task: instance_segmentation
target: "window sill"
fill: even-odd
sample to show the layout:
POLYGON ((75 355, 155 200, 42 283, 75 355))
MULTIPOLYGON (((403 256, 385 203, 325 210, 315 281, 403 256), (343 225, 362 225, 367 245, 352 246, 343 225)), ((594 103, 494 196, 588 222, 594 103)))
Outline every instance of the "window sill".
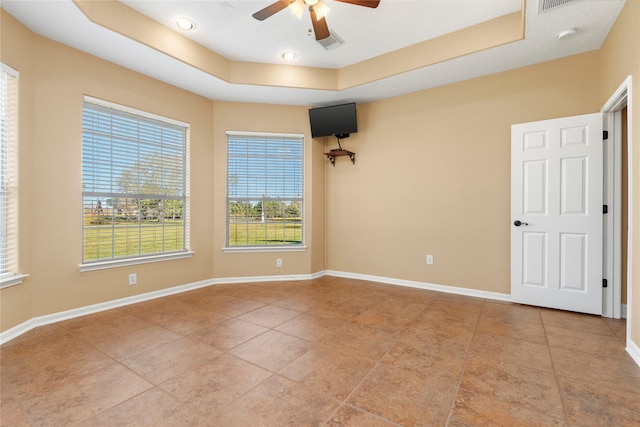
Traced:
POLYGON ((266 246, 244 247, 226 247, 222 248, 224 253, 245 253, 268 252, 299 252, 306 251, 306 246, 286 246, 266 246))
POLYGON ((173 260, 189 258, 193 257, 193 252, 189 251, 183 252, 157 255, 108 261, 97 262, 84 264, 80 264, 78 268, 80 272, 84 272, 91 271, 114 268, 122 267, 141 264, 173 260))
POLYGON ((0 289, 3 289, 20 284, 22 283, 24 278, 28 277, 28 274, 12 274, 4 277, 0 278, 0 289))

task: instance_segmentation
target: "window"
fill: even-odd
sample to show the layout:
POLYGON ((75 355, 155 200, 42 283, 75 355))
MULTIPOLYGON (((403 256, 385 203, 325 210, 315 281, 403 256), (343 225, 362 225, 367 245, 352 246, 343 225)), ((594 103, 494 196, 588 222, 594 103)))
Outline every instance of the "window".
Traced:
POLYGON ((17 134, 18 112, 18 73, 4 64, 0 64, 0 194, 0 287, 7 287, 20 283, 25 276, 16 274, 17 268, 17 196, 18 190, 17 177, 17 134))
POLYGON ((227 179, 227 248, 255 248, 276 247, 280 249, 302 247, 303 241, 303 135, 288 135, 227 132, 227 141, 228 172, 227 179))
MULTIPOLYGON (((92 269, 89 264, 98 262, 147 258, 144 262, 163 259, 157 255, 187 253, 188 211, 187 153, 188 143, 188 125, 87 97, 83 109, 82 156, 83 240, 83 261, 85 269, 81 266, 81 271, 92 269)), ((125 265, 129 263, 123 262, 108 265, 125 265)))

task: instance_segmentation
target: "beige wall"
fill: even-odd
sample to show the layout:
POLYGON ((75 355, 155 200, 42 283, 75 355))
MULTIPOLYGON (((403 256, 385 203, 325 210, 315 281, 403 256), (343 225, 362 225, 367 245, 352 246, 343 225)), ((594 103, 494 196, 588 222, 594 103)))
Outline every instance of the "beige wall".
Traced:
POLYGON ((214 201, 213 220, 214 228, 213 251, 214 276, 218 278, 308 274, 324 270, 324 167, 322 155, 323 144, 311 140, 308 119, 308 111, 307 107, 223 102, 215 102, 213 115, 214 131, 213 137, 214 155, 214 201), (304 167, 305 171, 304 196, 304 243, 308 249, 298 252, 236 253, 223 253, 226 240, 226 174, 227 170, 226 157, 226 131, 235 131, 295 133, 304 135, 304 167), (276 268, 276 258, 283 259, 283 269, 276 268))
POLYGON ((19 256, 20 272, 30 274, 24 283, 1 291, 2 331, 34 317, 210 278, 212 274, 212 250, 213 226, 211 213, 213 206, 213 175, 212 170, 213 148, 211 143, 213 102, 32 34, 2 11, 2 61, 20 71, 20 128, 19 143, 20 157, 19 256), (196 254, 190 259, 82 273, 77 269, 81 259, 81 126, 83 95, 88 95, 186 122, 191 124, 192 229, 191 248, 196 254), (138 286, 128 286, 127 274, 138 273, 138 286))
MULTIPOLYGON (((18 134, 19 138, 18 155, 18 186, 20 193, 18 210, 23 214, 19 216, 18 227, 19 244, 18 249, 18 267, 21 272, 30 272, 32 265, 32 232, 33 192, 32 160, 34 155, 33 130, 34 96, 34 69, 33 64, 35 36, 10 16, 0 11, 0 60, 20 72, 19 81, 19 121, 18 134)), ((28 279, 19 286, 14 286, 0 291, 0 330, 4 330, 10 327, 28 320, 32 317, 32 298, 34 291, 33 282, 28 279)))
POLYGON ((632 298, 627 303, 633 314, 630 325, 631 337, 636 344, 640 346, 640 46, 640 0, 627 0, 623 10, 613 27, 608 37, 600 51, 602 56, 601 64, 602 72, 602 80, 600 84, 602 104, 610 97, 628 75, 632 75, 632 109, 629 121, 633 146, 632 151, 632 168, 629 172, 629 182, 632 187, 632 214, 630 220, 632 224, 633 234, 628 244, 631 249, 631 263, 634 267, 632 281, 626 285, 631 288, 632 298))
MULTIPOLYGON (((327 269, 505 293, 509 293, 510 171, 510 124, 598 111, 628 73, 634 76, 633 100, 639 100, 640 72, 637 44, 640 15, 639 0, 629 0, 602 50, 412 94, 358 106, 359 133, 344 141, 344 147, 357 153, 356 165, 340 157, 333 168, 321 153, 336 142, 310 139, 306 107, 213 102, 34 35, 2 11, 2 61, 20 71, 20 269, 31 276, 21 285, 0 291, 2 332, 33 317, 205 279, 283 274, 275 266, 275 258, 284 258, 284 274, 309 274, 327 269), (191 123, 191 164, 192 200, 191 247, 196 254, 190 259, 84 273, 77 271, 81 251, 80 202, 81 97, 85 94, 191 123), (288 253, 223 254, 225 236, 226 130, 305 133, 305 251, 288 253), (127 286, 127 274, 138 272, 138 286, 127 286), (425 265, 425 254, 435 255, 434 266, 425 265)), ((634 236, 633 266, 640 263, 640 167, 632 170, 634 236)), ((633 165, 640 166, 640 106, 632 110, 633 165)), ((640 314, 640 274, 629 284, 634 293, 630 306, 640 314)), ((640 342, 640 315, 630 325, 634 342, 640 342)))
POLYGON ((34 317, 208 279, 289 274, 309 274, 324 270, 324 161, 322 143, 310 140, 307 108, 299 107, 214 102, 32 34, 2 10, 2 61, 20 72, 20 230, 20 272, 30 275, 22 284, 0 291, 1 331, 6 330, 34 317), (191 142, 191 229, 190 248, 195 255, 188 259, 80 273, 77 268, 81 260, 81 126, 83 94, 190 123, 191 142), (253 131, 298 133, 305 134, 305 239, 307 250, 302 252, 222 254, 225 241, 226 129, 253 131), (128 273, 138 274, 138 285, 128 286, 128 273), (284 270, 275 269, 275 258, 284 258, 284 270))
POLYGON ((598 53, 590 53, 360 106, 358 110, 360 132, 345 142, 344 147, 356 152, 356 166, 341 161, 327 171, 327 269, 504 293, 510 293, 510 128, 512 124, 600 111, 602 102, 598 91, 585 89, 597 87, 599 80, 598 53), (428 253, 434 255, 434 265, 426 265, 425 257, 428 253))

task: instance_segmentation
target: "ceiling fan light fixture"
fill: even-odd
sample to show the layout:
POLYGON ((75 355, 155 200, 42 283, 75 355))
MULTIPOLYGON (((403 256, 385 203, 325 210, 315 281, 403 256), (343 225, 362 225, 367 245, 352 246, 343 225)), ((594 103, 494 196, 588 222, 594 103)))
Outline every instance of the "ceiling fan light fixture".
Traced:
POLYGON ((313 7, 314 10, 316 14, 318 20, 319 20, 327 16, 327 15, 330 10, 326 5, 324 2, 317 2, 313 7))
POLYGON ((183 17, 182 17, 175 19, 175 25, 180 29, 184 31, 189 31, 194 29, 195 27, 195 23, 191 20, 187 18, 183 17))
POLYGON ((319 0, 304 0, 304 3, 308 6, 313 6, 317 4, 319 0))
POLYGON ((294 0, 288 7, 289 9, 296 18, 301 19, 303 13, 305 9, 305 4, 304 0, 294 0))

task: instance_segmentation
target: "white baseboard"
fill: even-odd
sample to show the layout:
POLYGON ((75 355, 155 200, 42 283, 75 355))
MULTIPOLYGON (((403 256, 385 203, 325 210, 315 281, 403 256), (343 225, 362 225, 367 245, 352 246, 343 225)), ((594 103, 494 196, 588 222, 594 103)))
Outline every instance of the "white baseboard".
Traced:
POLYGON ((511 301, 510 293, 508 294, 450 286, 392 278, 346 272, 327 270, 326 275, 370 281, 387 284, 435 291, 459 295, 503 301, 511 301))
POLYGON ((621 318, 627 318, 627 305, 625 304, 621 304, 621 318))
POLYGON ((628 339, 627 342, 626 350, 627 352, 638 366, 640 367, 640 347, 630 339, 628 339))
POLYGON ((256 276, 238 277, 224 278, 212 279, 212 284, 218 285, 221 284, 247 283, 281 281, 289 281, 310 280, 325 276, 325 270, 311 274, 296 274, 292 275, 286 274, 274 276, 256 276))
POLYGON ((321 277, 326 273, 322 271, 313 274, 303 275, 288 275, 268 276, 240 277, 209 279, 201 281, 123 298, 73 309, 36 317, 28 320, 3 332, 0 332, 0 345, 5 343, 37 327, 120 307, 180 293, 214 285, 257 282, 283 281, 300 280, 309 280, 321 277))

